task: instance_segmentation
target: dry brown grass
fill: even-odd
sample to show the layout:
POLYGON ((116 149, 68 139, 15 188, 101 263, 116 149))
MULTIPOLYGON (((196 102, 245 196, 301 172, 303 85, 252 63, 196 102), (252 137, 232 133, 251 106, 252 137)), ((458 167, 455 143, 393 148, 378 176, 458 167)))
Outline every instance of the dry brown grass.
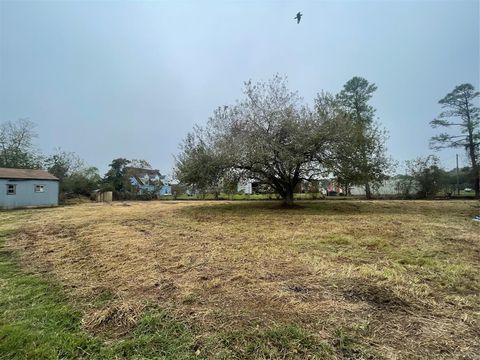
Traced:
POLYGON ((474 358, 479 354, 480 280, 480 224, 471 221, 479 206, 472 201, 430 202, 426 201, 321 201, 302 203, 303 208, 286 210, 271 202, 157 202, 104 205, 96 204, 14 213, 0 225, 18 228, 16 236, 9 241, 9 248, 20 250, 22 262, 26 268, 52 276, 69 289, 73 299, 85 308, 84 325, 95 332, 113 326, 121 331, 132 327, 144 305, 153 303, 173 309, 178 315, 198 327, 203 335, 257 326, 266 327, 277 324, 296 324, 323 339, 330 341, 340 329, 350 332, 367 348, 386 358, 474 358))

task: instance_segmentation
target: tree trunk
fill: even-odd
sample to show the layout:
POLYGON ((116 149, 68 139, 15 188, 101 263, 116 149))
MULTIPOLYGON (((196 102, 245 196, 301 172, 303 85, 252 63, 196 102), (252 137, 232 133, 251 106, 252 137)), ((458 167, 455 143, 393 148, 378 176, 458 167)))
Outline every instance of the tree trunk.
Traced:
POLYGON ((475 152, 473 137, 473 135, 469 136, 469 141, 470 145, 469 148, 469 152, 472 168, 472 176, 474 183, 475 196, 476 198, 480 198, 480 172, 475 152))
POLYGON ((366 196, 366 200, 367 198, 368 200, 372 198, 370 186, 369 182, 367 181, 365 185, 366 196))
POLYGON ((475 192, 475 196, 476 198, 480 198, 480 171, 478 168, 478 166, 476 166, 473 170, 474 188, 475 192))
POLYGON ((294 195, 293 189, 287 189, 283 198, 283 204, 286 206, 292 206, 294 202, 294 200, 293 193, 294 195))
POLYGON ((468 98, 465 99, 466 103, 467 126, 468 134, 468 147, 472 168, 472 172, 474 183, 475 197, 480 199, 480 168, 478 167, 477 160, 478 160, 475 151, 475 147, 474 128, 471 117, 471 113, 469 107, 468 98))

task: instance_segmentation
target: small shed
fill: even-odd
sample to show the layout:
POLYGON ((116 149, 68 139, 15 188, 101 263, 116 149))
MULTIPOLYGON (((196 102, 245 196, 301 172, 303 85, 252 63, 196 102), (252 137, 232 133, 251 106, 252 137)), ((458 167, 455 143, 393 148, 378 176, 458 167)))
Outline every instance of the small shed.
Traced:
POLYGON ((58 205, 59 191, 59 179, 46 171, 42 170, 6 168, 0 168, 0 209, 11 209, 29 207, 45 207, 58 205))
POLYGON ((113 196, 113 192, 111 191, 105 191, 95 190, 93 193, 96 202, 112 202, 113 196))

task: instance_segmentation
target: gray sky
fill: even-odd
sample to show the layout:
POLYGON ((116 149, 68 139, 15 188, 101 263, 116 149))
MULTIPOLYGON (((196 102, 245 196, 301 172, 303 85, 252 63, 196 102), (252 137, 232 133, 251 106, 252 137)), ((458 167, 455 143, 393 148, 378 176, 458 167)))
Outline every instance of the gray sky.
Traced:
MULTIPOLYGON (((56 1, 0 1, 0 121, 28 117, 37 124, 38 146, 47 154, 57 147, 76 152, 90 164, 99 167, 103 174, 112 158, 145 158, 164 173, 171 173, 179 142, 195 123, 204 124, 215 107, 233 102, 240 97, 243 81, 267 79, 277 72, 288 76, 291 89, 297 90, 309 104, 318 91, 338 92, 346 81, 355 75, 363 76, 379 87, 372 102, 382 123, 390 133, 388 152, 399 162, 429 153, 428 140, 435 132, 427 123, 441 111, 437 101, 459 84, 469 82, 479 88, 479 33, 480 13, 478 1, 208 1, 92 1, 78 2, 56 1), (293 18, 298 10, 305 15, 298 26, 293 18)), ((444 167, 454 167, 455 150, 439 153, 444 167)))

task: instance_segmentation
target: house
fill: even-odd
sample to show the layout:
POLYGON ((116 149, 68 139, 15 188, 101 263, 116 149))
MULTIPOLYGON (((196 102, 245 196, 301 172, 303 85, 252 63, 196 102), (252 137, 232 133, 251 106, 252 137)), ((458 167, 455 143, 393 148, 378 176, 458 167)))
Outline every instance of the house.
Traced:
POLYGON ((10 209, 28 207, 40 207, 57 206, 59 197, 59 179, 43 170, 4 168, 0 168, 0 209, 10 209))
POLYGON ((153 169, 133 167, 126 167, 126 174, 129 180, 131 185, 136 189, 139 195, 150 193, 154 193, 159 196, 171 195, 171 188, 168 184, 164 184, 165 176, 160 174, 159 170, 153 169))

